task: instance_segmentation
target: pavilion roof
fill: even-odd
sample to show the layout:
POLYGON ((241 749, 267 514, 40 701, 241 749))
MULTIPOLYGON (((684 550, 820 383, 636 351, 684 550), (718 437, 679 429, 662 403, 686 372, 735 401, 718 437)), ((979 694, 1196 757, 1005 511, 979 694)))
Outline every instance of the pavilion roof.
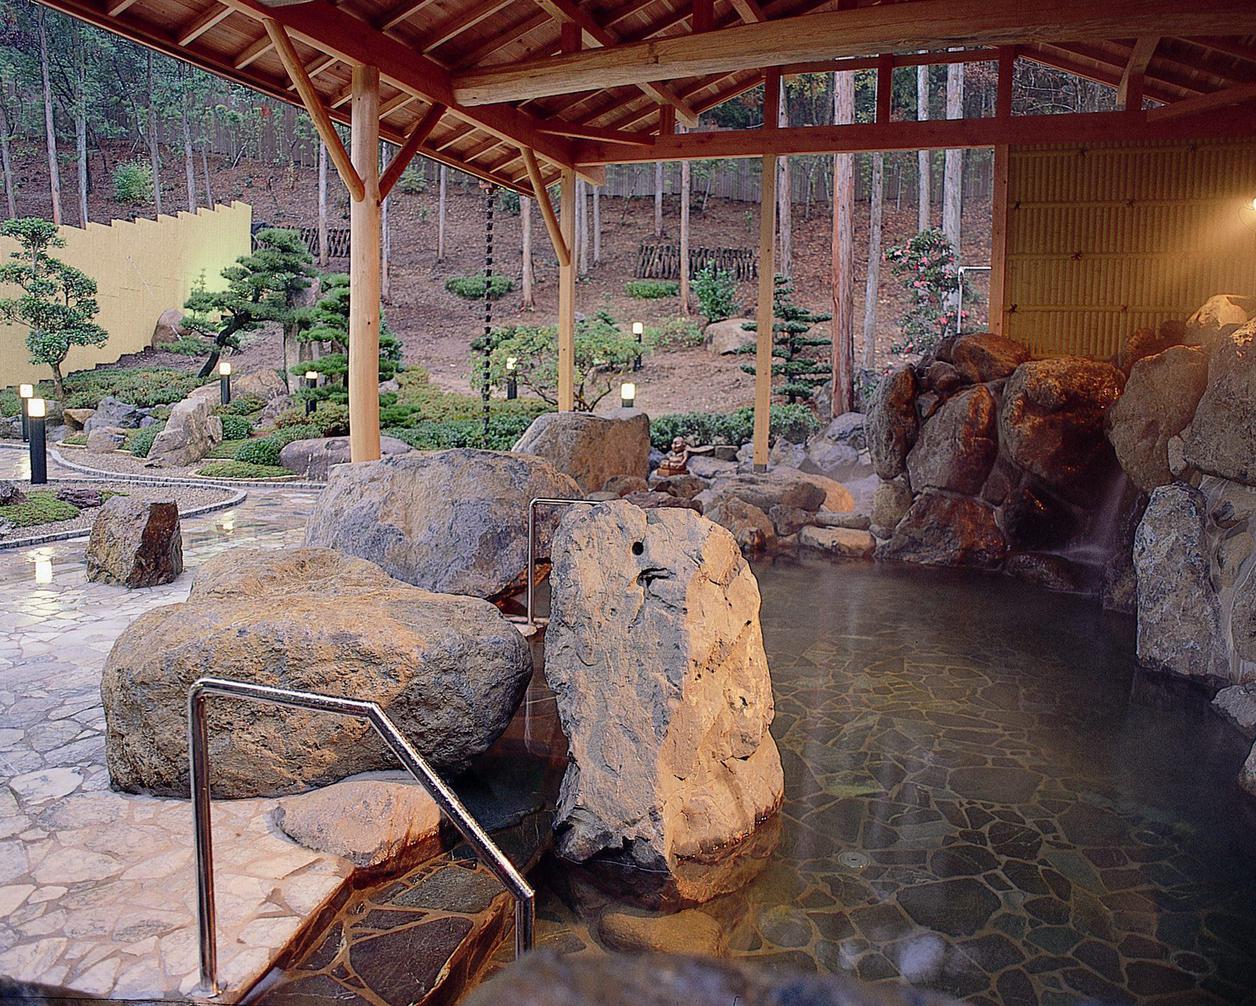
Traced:
POLYGON ((999 48, 1115 87, 1141 71, 1142 95, 1156 104, 1196 103, 1202 112, 1256 100, 1256 5, 1249 0, 1038 0, 902 0, 877 4, 855 0, 584 0, 311 0, 305 3, 253 0, 44 0, 48 5, 278 98, 301 103, 265 25, 272 18, 286 29, 323 105, 340 121, 349 121, 351 66, 366 61, 381 68, 381 135, 400 144, 421 124, 428 131, 421 154, 525 192, 529 181, 521 145, 537 151, 548 183, 558 167, 610 162, 618 150, 628 159, 647 159, 660 131, 671 139, 674 121, 682 122, 764 81, 766 64, 791 72, 875 65, 876 58, 934 50, 938 61, 998 57, 999 48), (709 25, 711 44, 690 37, 695 17, 709 25), (1032 17, 1033 23, 999 22, 999 14, 1032 17), (740 58, 758 45, 771 56, 740 58), (956 56, 955 49, 977 49, 971 57, 956 56), (602 79, 608 86, 583 86, 602 79))

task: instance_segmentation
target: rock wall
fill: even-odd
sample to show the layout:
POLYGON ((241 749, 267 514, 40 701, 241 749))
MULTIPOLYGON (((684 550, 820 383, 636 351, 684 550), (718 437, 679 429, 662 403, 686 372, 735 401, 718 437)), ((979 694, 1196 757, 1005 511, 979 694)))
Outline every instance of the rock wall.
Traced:
POLYGON ((1116 593, 1115 583, 1128 565, 1128 552, 1121 548, 1121 516, 1137 507, 1137 493, 1128 486, 1104 433, 1105 417, 1125 386, 1125 374, 1113 364, 1079 358, 1032 360, 1022 344, 990 334, 972 334, 944 341, 933 355, 893 373, 881 384, 867 414, 867 439, 874 468, 881 481, 872 501, 872 529, 877 538, 876 559, 998 570, 1057 589, 1116 593))

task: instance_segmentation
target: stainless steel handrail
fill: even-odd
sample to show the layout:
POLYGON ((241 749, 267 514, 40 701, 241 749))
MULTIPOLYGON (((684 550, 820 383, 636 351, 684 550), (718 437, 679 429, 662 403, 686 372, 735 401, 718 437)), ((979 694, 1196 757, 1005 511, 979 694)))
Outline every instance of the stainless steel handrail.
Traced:
POLYGON ((534 498, 529 502, 528 519, 527 563, 527 625, 532 628, 535 624, 534 619, 535 565, 535 519, 537 505, 559 506, 577 504, 595 506, 610 501, 579 498, 534 498))
POLYGON ((529 884, 458 799, 376 703, 209 677, 197 680, 188 691, 189 748, 194 836, 196 857, 201 984, 213 997, 219 994, 213 866, 206 707, 209 694, 226 695, 261 702, 350 716, 368 721, 417 782, 421 784, 482 861, 515 898, 515 952, 518 957, 532 948, 535 917, 535 895, 529 884))

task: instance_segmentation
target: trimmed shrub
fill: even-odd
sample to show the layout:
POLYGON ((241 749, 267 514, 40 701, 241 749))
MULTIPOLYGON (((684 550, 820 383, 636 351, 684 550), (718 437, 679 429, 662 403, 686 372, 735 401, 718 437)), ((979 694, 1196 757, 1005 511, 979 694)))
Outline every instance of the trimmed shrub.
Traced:
POLYGON ((666 351, 698 347, 703 346, 703 335, 701 327, 692 320, 678 317, 667 321, 658 326, 647 327, 645 334, 647 343, 660 351, 666 351))
POLYGON ((242 415, 225 414, 220 416, 223 432, 224 441, 239 440, 247 439, 251 433, 251 422, 242 415))
POLYGON ((95 408, 102 398, 111 396, 142 408, 176 403, 204 383, 193 371, 182 371, 169 368, 150 368, 138 367, 103 369, 77 372, 66 376, 64 384, 67 408, 95 408))
MULTIPOLYGON (((727 413, 686 413, 661 416, 651 422, 651 440, 653 447, 666 451, 675 437, 683 436, 693 445, 720 443, 739 446, 751 441, 753 434, 753 408, 744 408, 727 413)), ((819 421, 805 405, 772 405, 769 431, 773 437, 782 437, 793 443, 801 443, 819 428, 819 421)))
MULTIPOLYGON (((482 300, 485 296, 486 277, 481 273, 476 275, 450 278, 445 285, 446 290, 464 299, 473 300, 482 300)), ((488 282, 490 299, 497 299, 514 290, 514 281, 509 277, 495 273, 488 282)))
POLYGON ((140 161, 117 164, 113 173, 114 197, 116 201, 129 205, 139 205, 153 200, 153 178, 150 164, 140 161))
POLYGON ((244 416, 251 415, 262 410, 266 404, 260 396, 244 394, 246 395, 233 395, 232 401, 225 405, 217 405, 214 411, 219 415, 231 415, 244 416))
POLYGON ((234 460, 258 465, 279 466, 280 451, 290 443, 300 440, 320 438, 322 434, 318 427, 309 425, 289 426, 277 430, 267 437, 249 440, 242 444, 234 455, 234 460))
POLYGON ((53 491, 29 491, 25 502, 7 506, 0 507, 0 520, 6 521, 18 528, 23 528, 71 520, 79 515, 79 509, 70 503, 58 499, 53 491))
POLYGON ((135 458, 146 458, 150 452, 153 442, 164 427, 158 423, 138 430, 128 435, 124 445, 135 458))
POLYGON ((731 271, 721 269, 709 262, 696 274, 693 280, 694 295, 698 300, 702 314, 711 324, 734 316, 738 309, 735 298, 737 287, 736 278, 731 271))
POLYGON ((81 431, 75 433, 69 434, 62 438, 61 443, 68 446, 86 446, 88 433, 81 431))
POLYGON ((387 428, 384 432, 420 450, 439 450, 468 447, 503 451, 510 450, 531 423, 533 417, 521 415, 495 415, 490 418, 487 441, 483 435, 483 421, 470 419, 452 420, 441 422, 424 422, 412 428, 387 428))
POLYGON ((628 296, 638 299, 655 300, 679 295, 679 282, 660 280, 633 280, 625 283, 625 291, 628 296))
POLYGON ((223 460, 210 463, 199 469, 198 474, 204 477, 222 479, 259 479, 291 477, 293 473, 277 465, 258 464, 236 460, 223 460))

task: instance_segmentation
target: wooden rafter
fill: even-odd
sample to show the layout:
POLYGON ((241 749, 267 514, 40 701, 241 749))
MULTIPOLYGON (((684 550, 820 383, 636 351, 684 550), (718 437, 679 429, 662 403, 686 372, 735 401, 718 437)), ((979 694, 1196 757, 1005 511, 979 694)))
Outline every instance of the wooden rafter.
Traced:
POLYGON ((1129 59, 1123 71, 1117 90, 1117 101, 1120 108, 1141 108, 1145 76, 1152 57, 1160 42, 1160 36, 1151 35, 1138 38, 1131 49, 1129 59))
POLYGON ((732 6, 742 21, 748 24, 766 21, 766 16, 762 8, 756 0, 730 0, 732 6))
POLYGON ((1188 5, 1178 0, 1058 0, 1050 5, 1026 6, 1022 0, 950 0, 946 4, 901 3, 818 13, 720 29, 697 36, 670 37, 515 63, 509 66, 465 71, 454 79, 456 99, 474 105, 748 69, 758 69, 811 60, 876 52, 1028 43, 1088 37, 1104 38, 1205 32, 1223 34, 1246 31, 1252 24, 1251 0, 1200 0, 1188 5))
MULTIPOLYGON (((597 47, 615 48, 620 41, 616 35, 602 26, 573 0, 536 0, 537 4, 556 20, 577 26, 585 37, 597 47)), ((691 124, 697 124, 697 114, 667 86, 644 81, 634 83, 645 93, 656 100, 674 107, 683 120, 691 124)))
POLYGON ((1250 83, 1235 86, 1221 91, 1212 92, 1162 106, 1148 111, 1147 116, 1149 122, 1164 122, 1188 116, 1194 116, 1256 101, 1256 83, 1250 83))
MULTIPOLYGON (((386 198, 418 151, 434 130, 447 109, 444 105, 434 104, 415 127, 389 163, 379 182, 380 198, 386 198)), ((383 118, 383 111, 381 107, 378 118, 383 118)))
POLYGON ((178 44, 182 47, 187 46, 230 16, 232 12, 231 8, 219 3, 212 3, 203 13, 190 21, 177 33, 178 44))
POLYGON ((356 170, 327 110, 297 53, 295 48, 284 27, 272 19, 266 19, 263 23, 270 40, 294 85, 334 164, 353 200, 360 201, 365 197, 365 189, 363 180, 356 170))
POLYGON ((559 119, 555 119, 540 125, 540 132, 575 138, 604 140, 608 142, 647 146, 654 145, 655 137, 650 133, 632 132, 575 123, 569 123, 559 119))
POLYGON ((377 29, 384 32, 391 31, 417 13, 432 4, 435 0, 403 0, 388 11, 376 21, 375 25, 377 29))
POLYGON ((424 53, 429 53, 455 38, 463 32, 481 23, 499 12, 514 0, 483 0, 481 2, 469 7, 459 15, 439 24, 435 30, 423 37, 420 47, 424 53))

